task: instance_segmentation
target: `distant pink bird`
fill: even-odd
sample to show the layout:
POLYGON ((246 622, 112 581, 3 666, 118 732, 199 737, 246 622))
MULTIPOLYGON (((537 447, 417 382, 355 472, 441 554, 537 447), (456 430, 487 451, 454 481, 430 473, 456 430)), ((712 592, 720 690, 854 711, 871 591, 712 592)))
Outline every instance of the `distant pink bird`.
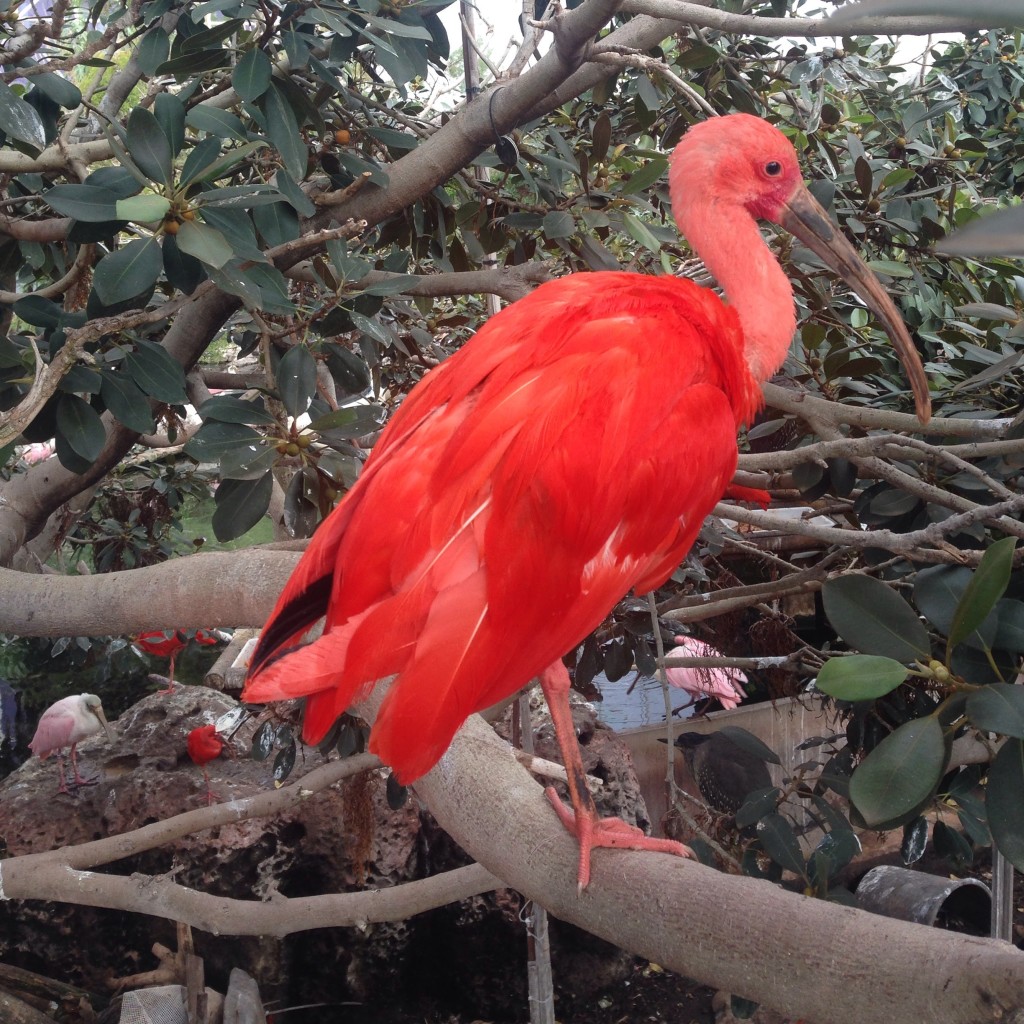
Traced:
MULTIPOLYGON (((685 691, 695 698, 710 697, 719 700, 724 709, 733 709, 747 696, 741 684, 748 683, 746 675, 737 668, 713 668, 667 667, 666 673, 669 684, 685 691)), ((673 638, 677 646, 666 652, 666 658, 679 657, 723 657, 722 653, 707 643, 687 635, 677 635, 673 638)))
POLYGON ((63 748, 69 746, 75 786, 95 784, 96 779, 86 780, 78 773, 76 747, 78 742, 105 730, 109 739, 113 739, 113 734, 107 722, 100 700, 96 695, 84 693, 63 698, 52 705, 43 713, 29 746, 33 753, 45 760, 50 754, 56 752, 58 756, 60 779, 59 792, 65 793, 69 792, 65 776, 63 748))

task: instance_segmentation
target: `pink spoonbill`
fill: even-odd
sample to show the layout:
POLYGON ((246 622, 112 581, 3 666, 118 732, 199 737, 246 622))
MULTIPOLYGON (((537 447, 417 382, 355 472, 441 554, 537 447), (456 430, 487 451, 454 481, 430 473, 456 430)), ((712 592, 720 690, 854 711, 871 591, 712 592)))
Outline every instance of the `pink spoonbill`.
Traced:
POLYGON ((106 719, 99 696, 85 693, 63 698, 52 705, 43 713, 29 746, 33 753, 45 760, 50 754, 56 752, 58 756, 60 779, 59 792, 65 793, 69 792, 65 775, 63 749, 69 745, 74 784, 78 786, 95 784, 96 779, 86 780, 78 773, 76 747, 79 742, 104 730, 111 741, 115 737, 106 719))
MULTIPOLYGON (((746 676, 740 669, 721 667, 667 667, 666 674, 669 684, 687 692, 695 699, 708 697, 717 699, 726 710, 734 708, 747 696, 742 686, 748 681, 746 676)), ((666 652, 666 658, 680 657, 693 658, 722 657, 722 653, 707 643, 687 635, 676 635, 673 640, 677 646, 666 652)))

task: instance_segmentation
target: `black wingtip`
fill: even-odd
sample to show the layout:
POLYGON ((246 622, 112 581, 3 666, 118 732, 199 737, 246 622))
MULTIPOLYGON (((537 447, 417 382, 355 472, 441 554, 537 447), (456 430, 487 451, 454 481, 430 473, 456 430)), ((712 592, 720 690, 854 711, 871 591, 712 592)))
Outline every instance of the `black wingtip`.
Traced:
POLYGON ((298 647, 290 642, 311 627, 326 613, 333 582, 332 577, 328 575, 317 580, 282 608, 263 629, 251 659, 247 676, 251 678, 272 663, 298 647))

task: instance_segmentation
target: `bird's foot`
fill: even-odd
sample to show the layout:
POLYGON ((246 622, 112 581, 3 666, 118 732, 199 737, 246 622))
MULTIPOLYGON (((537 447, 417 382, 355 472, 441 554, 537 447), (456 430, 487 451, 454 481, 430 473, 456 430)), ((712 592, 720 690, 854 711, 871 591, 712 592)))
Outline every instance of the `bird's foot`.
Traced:
POLYGON ((154 692, 158 695, 166 696, 174 694, 176 692, 177 684, 172 680, 168 680, 168 684, 167 686, 157 690, 154 692))
POLYGON ((80 787, 97 785, 99 781, 99 775, 91 778, 85 778, 76 772, 73 780, 76 789, 80 787))
POLYGON ((602 818, 585 814, 579 816, 572 810, 564 805, 554 788, 548 787, 545 792, 564 827, 578 839, 580 853, 578 872, 578 893, 588 886, 590 877, 590 854, 592 849, 599 847, 656 851, 683 857, 694 857, 693 850, 678 841, 648 836, 639 828, 617 818, 602 818))

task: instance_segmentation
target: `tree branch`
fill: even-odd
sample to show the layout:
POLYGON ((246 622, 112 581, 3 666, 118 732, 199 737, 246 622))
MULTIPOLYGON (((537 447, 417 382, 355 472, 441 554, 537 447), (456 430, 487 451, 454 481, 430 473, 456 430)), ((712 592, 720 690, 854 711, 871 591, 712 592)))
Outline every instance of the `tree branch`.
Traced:
POLYGON ((958 15, 888 16, 846 17, 841 26, 832 25, 828 18, 777 18, 735 14, 678 0, 625 0, 621 12, 668 19, 688 25, 713 29, 729 33, 770 38, 793 37, 830 37, 861 34, 882 35, 925 35, 974 31, 995 26, 991 17, 975 15, 968 8, 958 15))

